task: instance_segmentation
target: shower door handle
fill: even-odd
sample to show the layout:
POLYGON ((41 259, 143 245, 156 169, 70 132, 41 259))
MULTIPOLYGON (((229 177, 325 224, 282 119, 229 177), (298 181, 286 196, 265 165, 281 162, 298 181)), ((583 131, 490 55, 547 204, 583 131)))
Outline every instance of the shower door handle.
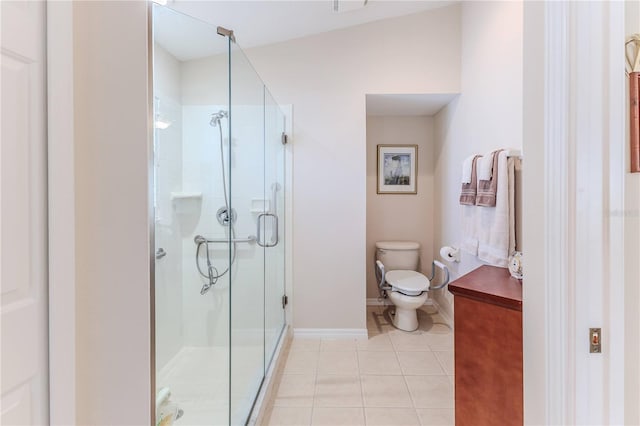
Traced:
POLYGON ((278 230, 279 223, 278 216, 272 213, 263 213, 258 215, 257 220, 257 244, 262 247, 273 247, 277 245, 279 241, 279 228, 278 230), (262 237, 262 223, 264 217, 272 217, 274 220, 274 229, 272 229, 272 236, 270 242, 263 242, 262 237))

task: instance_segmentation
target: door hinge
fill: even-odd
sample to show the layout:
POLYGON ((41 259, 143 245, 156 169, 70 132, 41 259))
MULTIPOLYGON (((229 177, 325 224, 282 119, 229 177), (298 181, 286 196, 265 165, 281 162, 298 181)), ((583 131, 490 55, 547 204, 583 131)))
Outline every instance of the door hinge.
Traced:
POLYGON ((282 134, 282 144, 285 145, 288 143, 288 136, 284 131, 282 134))
POLYGON ((285 309, 285 307, 288 303, 288 297, 287 295, 283 295, 282 298, 282 308, 285 309))

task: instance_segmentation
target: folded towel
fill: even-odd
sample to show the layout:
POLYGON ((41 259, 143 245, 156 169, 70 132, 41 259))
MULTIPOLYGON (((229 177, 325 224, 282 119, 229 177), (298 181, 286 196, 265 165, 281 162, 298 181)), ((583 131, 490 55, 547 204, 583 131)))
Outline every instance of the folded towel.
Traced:
POLYGON ((462 183, 460 198, 460 205, 475 205, 476 203, 477 182, 476 175, 476 168, 477 160, 479 156, 474 156, 472 160, 471 174, 471 178, 469 183, 462 183))
POLYGON ((493 155, 494 151, 485 154, 478 162, 477 168, 478 172, 478 180, 490 180, 493 174, 493 166, 494 162, 493 155))
POLYGON ((476 206, 492 207, 496 207, 496 196, 498 188, 499 162, 498 163, 499 153, 504 150, 500 149, 493 152, 488 156, 491 160, 492 165, 491 172, 492 177, 488 179, 482 179, 478 171, 478 184, 476 200, 476 206))
POLYGON ((472 155, 465 159, 462 166, 462 178, 461 183, 465 184, 466 183, 470 183, 472 178, 472 167, 473 161, 476 157, 476 155, 472 155))

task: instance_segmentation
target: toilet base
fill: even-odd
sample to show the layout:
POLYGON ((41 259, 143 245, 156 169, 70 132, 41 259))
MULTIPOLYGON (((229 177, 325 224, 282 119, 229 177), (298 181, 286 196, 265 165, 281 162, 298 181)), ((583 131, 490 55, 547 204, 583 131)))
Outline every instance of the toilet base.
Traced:
POLYGON ((418 329, 417 313, 415 309, 403 309, 396 306, 395 311, 395 315, 393 316, 392 323, 395 327, 401 330, 410 332, 418 329))
POLYGON ((395 292, 390 292, 389 297, 391 301, 395 306, 395 314, 393 317, 392 322, 393 326, 401 330, 410 332, 417 330, 419 325, 417 317, 417 309, 425 303, 428 297, 427 291, 418 296, 409 296, 395 292))

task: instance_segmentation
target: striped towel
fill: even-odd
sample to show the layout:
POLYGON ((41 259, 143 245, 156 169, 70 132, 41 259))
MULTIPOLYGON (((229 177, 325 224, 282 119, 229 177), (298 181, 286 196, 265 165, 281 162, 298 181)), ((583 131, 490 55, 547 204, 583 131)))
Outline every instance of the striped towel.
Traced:
POLYGON ((471 174, 471 181, 468 183, 462 183, 460 198, 459 200, 461 205, 476 205, 477 181, 477 177, 476 170, 477 160, 482 156, 477 155, 472 159, 471 174))
POLYGON ((477 206, 492 207, 496 207, 496 198, 498 182, 498 163, 499 153, 504 150, 501 149, 491 152, 492 160, 492 170, 490 180, 478 180, 477 195, 475 198, 475 203, 477 206))

